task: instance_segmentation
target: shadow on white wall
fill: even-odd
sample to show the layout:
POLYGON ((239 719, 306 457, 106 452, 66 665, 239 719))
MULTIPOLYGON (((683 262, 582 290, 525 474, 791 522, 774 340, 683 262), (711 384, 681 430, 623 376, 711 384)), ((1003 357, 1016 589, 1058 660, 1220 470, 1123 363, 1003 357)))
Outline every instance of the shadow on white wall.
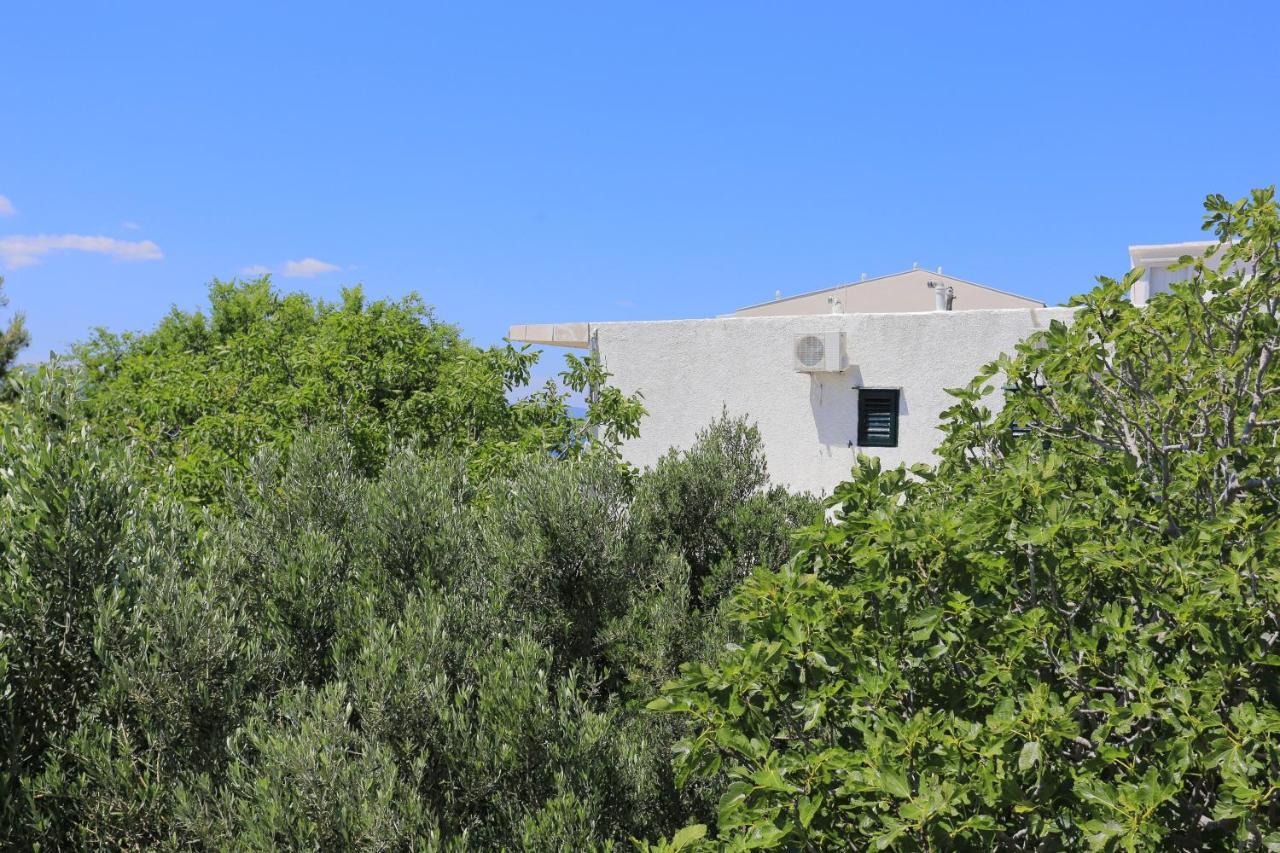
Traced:
MULTIPOLYGON (((829 456, 832 449, 856 449, 859 387, 894 387, 890 386, 866 386, 859 368, 855 366, 840 374, 812 374, 810 380, 810 404, 819 442, 827 449, 829 456)), ((902 390, 899 395, 899 422, 908 414, 907 392, 902 390)), ((870 448, 864 451, 876 455, 880 448, 870 448)))

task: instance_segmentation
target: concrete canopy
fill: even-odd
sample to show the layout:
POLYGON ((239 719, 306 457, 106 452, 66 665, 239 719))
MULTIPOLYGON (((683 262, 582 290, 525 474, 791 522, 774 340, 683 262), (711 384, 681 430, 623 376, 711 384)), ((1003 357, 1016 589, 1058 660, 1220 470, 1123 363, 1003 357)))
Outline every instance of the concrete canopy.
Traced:
POLYGON ((508 337, 511 341, 541 345, 581 348, 589 348, 590 334, 589 323, 578 323, 542 324, 522 324, 509 326, 508 337))

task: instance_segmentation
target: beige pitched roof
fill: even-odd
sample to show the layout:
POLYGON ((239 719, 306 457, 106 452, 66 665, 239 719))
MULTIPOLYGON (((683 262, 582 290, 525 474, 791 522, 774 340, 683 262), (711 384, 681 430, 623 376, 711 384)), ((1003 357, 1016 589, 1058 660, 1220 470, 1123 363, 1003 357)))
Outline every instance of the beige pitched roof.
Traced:
MULTIPOLYGON (((950 286, 954 291, 953 311, 984 309, 1043 308, 1045 303, 939 273, 917 269, 837 286, 741 308, 726 317, 747 317, 801 315, 832 313, 832 300, 838 300, 840 313, 894 313, 935 311, 936 307, 934 290, 927 287, 930 281, 950 286)), ((539 345, 581 348, 589 348, 593 324, 583 323, 519 324, 510 326, 508 338, 513 341, 539 345)))
POLYGON ((832 299, 840 302, 839 310, 843 313, 890 313, 935 311, 934 291, 927 286, 932 281, 953 287, 954 296, 953 310, 1045 307, 1043 302, 929 270, 914 269, 739 308, 731 316, 770 316, 824 314, 832 312, 832 299))

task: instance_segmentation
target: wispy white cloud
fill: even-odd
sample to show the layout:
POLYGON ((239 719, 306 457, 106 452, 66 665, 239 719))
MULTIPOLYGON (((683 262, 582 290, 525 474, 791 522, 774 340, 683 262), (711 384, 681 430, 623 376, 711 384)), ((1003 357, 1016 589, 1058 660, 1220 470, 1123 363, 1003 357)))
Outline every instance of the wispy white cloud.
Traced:
POLYGON ((0 195, 0 216, 11 216, 16 215, 17 211, 11 201, 5 195, 0 195))
POLYGON ((128 241, 102 236, 90 236, 70 234, 47 235, 12 235, 0 237, 0 257, 10 269, 38 264, 44 256, 57 251, 76 251, 103 254, 116 260, 131 261, 160 260, 164 255, 155 243, 149 240, 137 241, 128 241))
POLYGON ((313 258, 309 257, 299 260, 285 262, 281 271, 283 276, 293 278, 310 278, 321 274, 338 270, 339 266, 313 258))
POLYGON ((309 257, 298 260, 287 261, 274 268, 259 264, 251 265, 240 269, 240 276, 257 277, 272 274, 290 278, 312 278, 322 274, 340 270, 340 266, 309 257))
POLYGON ((127 230, 134 231, 141 230, 142 226, 138 223, 133 221, 125 221, 121 223, 121 227, 127 230))

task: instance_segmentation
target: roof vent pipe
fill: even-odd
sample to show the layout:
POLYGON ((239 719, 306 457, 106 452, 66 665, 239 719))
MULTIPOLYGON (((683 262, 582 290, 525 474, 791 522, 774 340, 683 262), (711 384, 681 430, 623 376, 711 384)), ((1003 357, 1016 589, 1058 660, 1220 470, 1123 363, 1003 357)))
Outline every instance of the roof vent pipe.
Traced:
POLYGON ((954 298, 954 290, 952 286, 942 284, 941 282, 929 281, 926 285, 934 291, 935 301, 935 310, 940 311, 951 311, 954 298))

